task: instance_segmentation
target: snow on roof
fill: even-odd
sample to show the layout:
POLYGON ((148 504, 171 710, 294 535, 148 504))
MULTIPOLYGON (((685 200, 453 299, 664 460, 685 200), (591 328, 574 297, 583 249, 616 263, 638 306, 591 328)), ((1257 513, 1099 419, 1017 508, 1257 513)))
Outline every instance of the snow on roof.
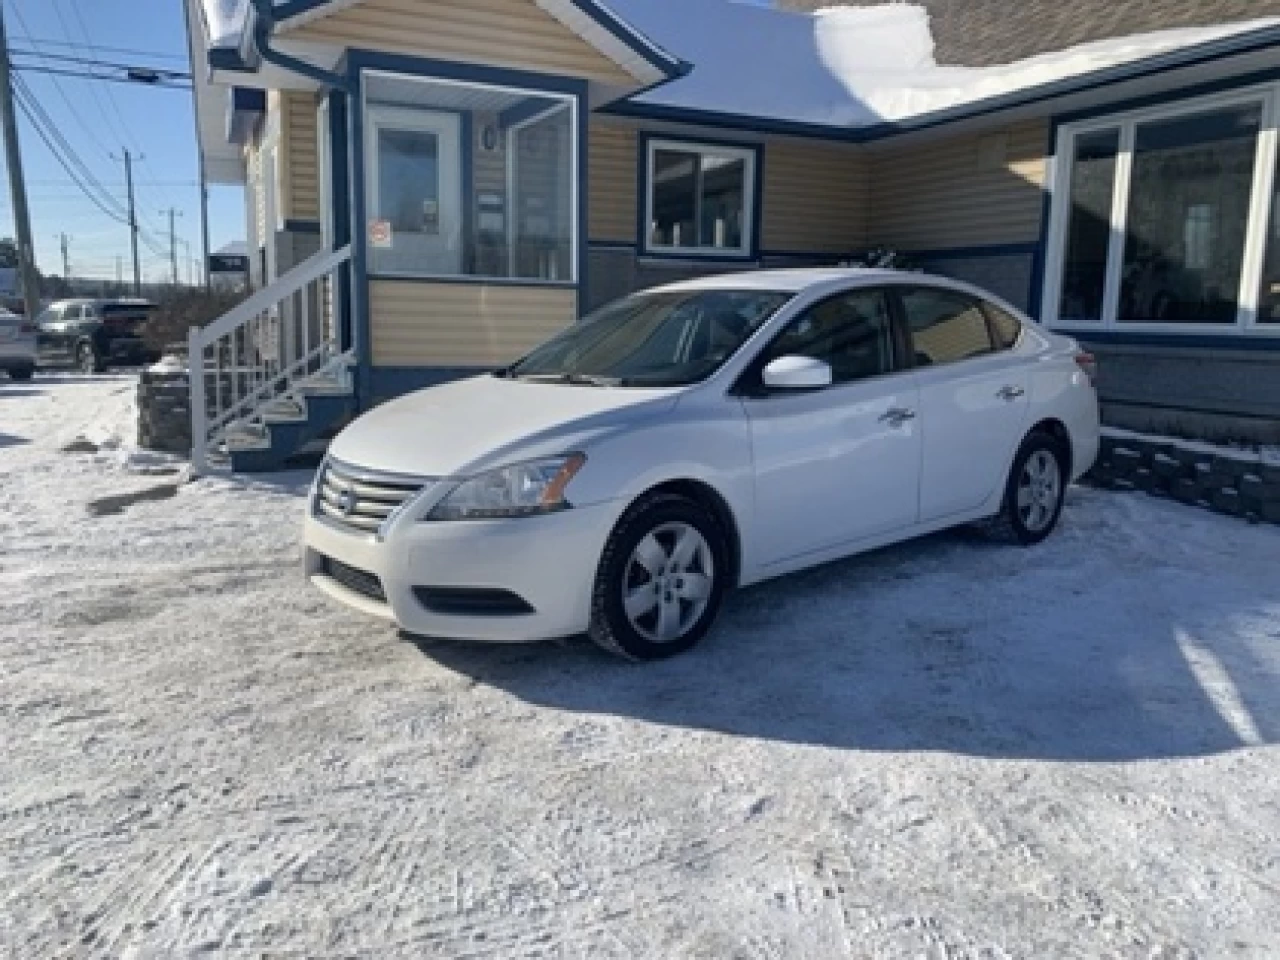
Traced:
POLYGON ((662 45, 695 65, 690 75, 631 98, 633 103, 783 121, 855 127, 905 119, 1132 62, 1259 29, 1280 26, 1280 18, 1264 18, 1204 28, 1182 28, 1097 41, 999 66, 978 68, 938 65, 926 8, 904 3, 867 7, 835 7, 804 14, 724 0, 608 0, 620 15, 662 45))

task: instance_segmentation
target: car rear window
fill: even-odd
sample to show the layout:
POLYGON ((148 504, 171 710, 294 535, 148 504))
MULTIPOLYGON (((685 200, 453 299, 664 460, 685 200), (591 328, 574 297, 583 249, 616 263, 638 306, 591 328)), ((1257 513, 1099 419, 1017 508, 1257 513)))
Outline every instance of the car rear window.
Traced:
POLYGON ((1010 349, 1015 345, 1021 333, 1022 325, 1020 320, 1008 312, 987 301, 983 305, 991 323, 992 331, 998 349, 1010 349))
POLYGON ((97 309, 103 318, 122 319, 135 319, 142 320, 148 318, 154 309, 152 305, 140 304, 103 304, 97 309))

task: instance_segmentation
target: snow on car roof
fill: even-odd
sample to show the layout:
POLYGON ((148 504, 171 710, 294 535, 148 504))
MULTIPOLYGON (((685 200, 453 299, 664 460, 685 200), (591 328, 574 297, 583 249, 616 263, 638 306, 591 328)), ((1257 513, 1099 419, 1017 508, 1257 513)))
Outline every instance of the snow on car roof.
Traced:
MULTIPOLYGON (((904 276, 901 271, 867 268, 807 268, 734 272, 684 280, 652 289, 657 292, 669 292, 699 290, 757 290, 794 293, 832 281, 867 280, 885 279, 904 276)), ((935 279, 924 274, 910 274, 914 277, 935 279)))
POLYGON ((901 120, 1034 87, 1237 35, 1280 25, 1280 18, 1265 18, 1201 28, 1172 29, 1093 42, 999 66, 979 68, 938 65, 926 9, 913 4, 829 8, 810 15, 725 0, 609 0, 619 14, 664 47, 695 65, 688 75, 631 98, 634 104, 718 113, 769 120, 860 127, 901 120))

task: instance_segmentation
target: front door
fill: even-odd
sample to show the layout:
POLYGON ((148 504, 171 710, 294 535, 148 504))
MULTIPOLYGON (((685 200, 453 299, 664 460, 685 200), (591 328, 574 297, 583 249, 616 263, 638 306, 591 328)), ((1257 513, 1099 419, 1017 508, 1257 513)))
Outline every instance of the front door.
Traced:
POLYGON ((822 360, 832 366, 833 384, 829 388, 803 392, 767 392, 748 390, 744 403, 750 425, 756 473, 756 554, 766 566, 910 527, 917 521, 918 476, 921 438, 916 417, 918 394, 912 373, 903 372, 887 294, 881 290, 856 290, 840 294, 811 307, 793 320, 753 367, 752 377, 773 358, 799 355, 822 360))
POLYGON ((455 114, 398 107, 372 106, 369 113, 368 202, 369 255, 374 269, 378 273, 452 276, 461 273, 464 241, 460 118, 455 114))
POLYGON ((998 349, 979 301, 957 291, 920 287, 900 289, 901 307, 912 341, 920 393, 920 411, 923 436, 920 499, 921 522, 930 522, 976 510, 1003 489, 1015 450, 1028 426, 1029 409, 1025 361, 1006 350, 998 349))

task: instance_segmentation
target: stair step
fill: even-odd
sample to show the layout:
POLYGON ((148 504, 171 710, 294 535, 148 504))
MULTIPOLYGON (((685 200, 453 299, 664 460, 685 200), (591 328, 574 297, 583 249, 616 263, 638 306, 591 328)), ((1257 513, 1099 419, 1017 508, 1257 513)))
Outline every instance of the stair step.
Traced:
POLYGON ((348 395, 352 392, 350 386, 341 380, 335 378, 318 376, 299 381, 290 388, 295 392, 304 395, 348 395))

